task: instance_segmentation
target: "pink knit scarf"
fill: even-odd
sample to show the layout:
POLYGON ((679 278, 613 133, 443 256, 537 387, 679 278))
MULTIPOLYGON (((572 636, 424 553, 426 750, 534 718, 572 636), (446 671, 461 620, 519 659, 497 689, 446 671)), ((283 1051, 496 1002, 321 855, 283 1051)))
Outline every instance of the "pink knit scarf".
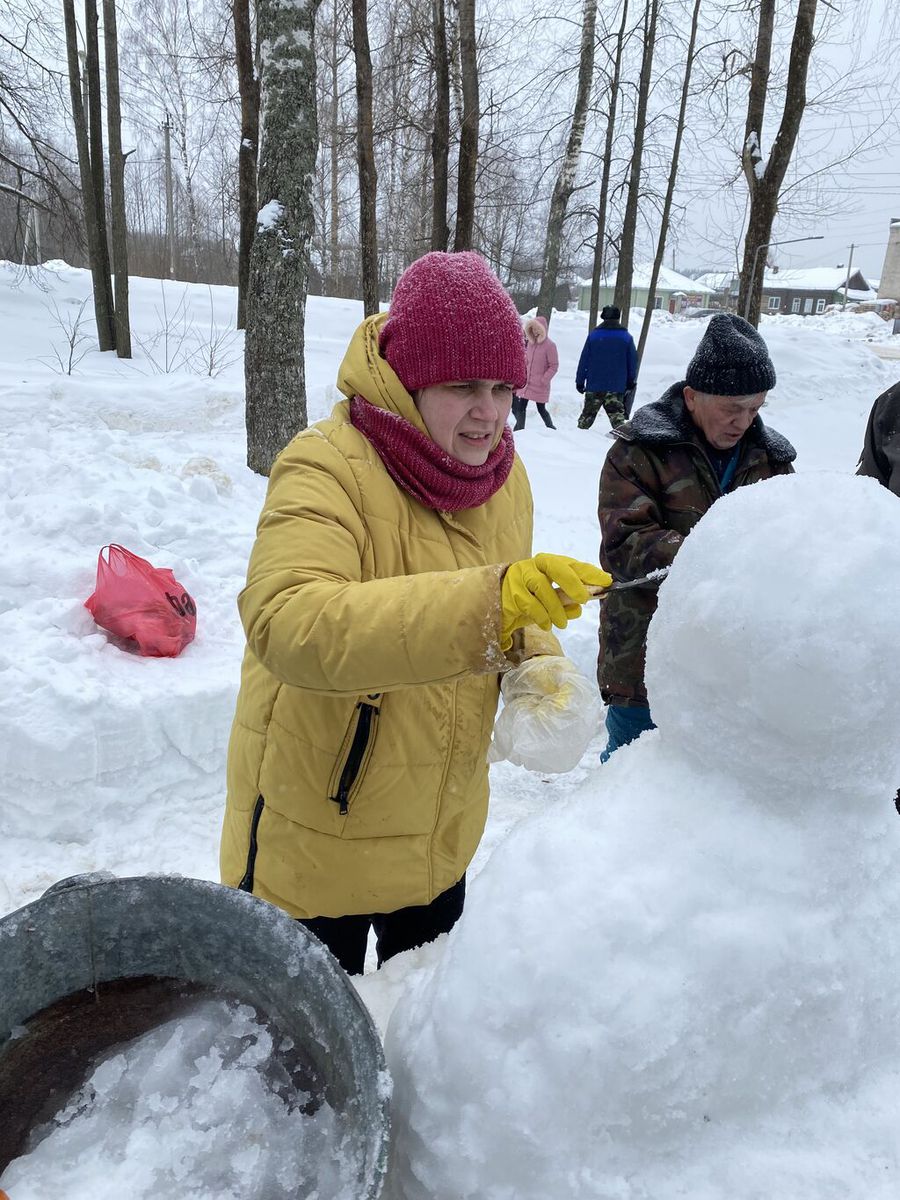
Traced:
POLYGON ((506 426, 499 442, 481 466, 467 465, 456 459, 399 415, 372 404, 358 395, 350 403, 351 423, 371 442, 394 481, 406 492, 425 506, 438 511, 453 512, 477 507, 489 500, 504 484, 511 470, 515 455, 513 432, 506 426))

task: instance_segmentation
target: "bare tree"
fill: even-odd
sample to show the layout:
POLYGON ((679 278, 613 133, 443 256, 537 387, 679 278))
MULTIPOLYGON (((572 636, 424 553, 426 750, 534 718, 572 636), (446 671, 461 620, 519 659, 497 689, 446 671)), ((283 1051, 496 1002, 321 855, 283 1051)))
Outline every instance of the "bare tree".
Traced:
MULTIPOLYGON (((123 54, 132 90, 131 123, 157 137, 159 128, 168 125, 173 159, 173 192, 177 259, 176 270, 196 280, 200 275, 204 218, 198 187, 205 147, 213 143, 220 123, 226 119, 234 121, 238 113, 229 105, 208 102, 213 76, 221 74, 222 54, 209 61, 209 39, 202 35, 198 25, 207 8, 193 2, 185 4, 184 0, 132 0, 127 55, 123 54)), ((221 13, 217 15, 222 31, 230 25, 221 13)), ((233 50, 229 56, 233 64, 236 54, 233 50)))
POLYGON ((538 314, 550 319, 557 285, 563 227, 570 198, 574 189, 577 170, 586 125, 593 78, 597 0, 584 0, 577 86, 573 114, 565 151, 551 198, 544 247, 542 275, 537 307, 538 314))
POLYGON ((331 291, 337 292, 340 273, 340 160, 341 148, 340 68, 341 64, 340 45, 341 24, 338 0, 334 0, 332 8, 332 19, 329 39, 330 97, 330 144, 329 148, 330 186, 330 204, 328 270, 327 275, 331 291))
POLYGON ((316 71, 313 41, 318 0, 288 6, 279 0, 256 0, 261 114, 258 196, 262 203, 251 252, 245 345, 246 418, 249 467, 261 474, 267 475, 277 454, 307 422, 304 364, 304 322, 313 220, 311 187, 317 154, 316 71))
POLYGON ((473 244, 480 116, 480 111, 475 12, 475 0, 459 0, 459 59, 462 89, 463 113, 459 147, 456 225, 454 239, 454 251, 471 249, 473 244))
MULTIPOLYGON (((108 255, 105 239, 105 221, 101 216, 105 202, 105 192, 96 193, 97 172, 93 170, 78 58, 77 29, 73 0, 63 0, 71 103, 77 145, 87 246, 93 284, 94 309, 97 327, 99 349, 103 351, 115 349, 115 332, 108 255)), ((94 45, 96 54, 96 9, 94 9, 94 45)), ((100 175, 102 180, 102 154, 101 150, 100 175)), ((88 47, 91 40, 88 33, 88 47)))
POLYGON ((110 209, 115 290, 114 303, 116 350, 119 358, 132 358, 129 307, 128 269, 124 178, 125 159, 122 148, 117 28, 115 0, 103 0, 104 28, 104 43, 106 74, 110 191, 110 209))
POLYGON ((88 102, 88 138, 90 157, 90 166, 96 204, 97 235, 97 251, 99 258, 102 283, 105 292, 104 305, 112 315, 113 337, 115 343, 115 324, 106 212, 106 192, 104 158, 103 129, 99 52, 98 13, 96 0, 84 0, 85 26, 84 34, 86 51, 84 65, 85 80, 88 102))
POLYGON ((431 0, 402 0, 389 8, 372 8, 373 19, 384 21, 378 29, 379 52, 374 67, 374 123, 379 183, 377 203, 379 280, 382 294, 389 293, 405 265, 430 247, 432 218, 431 155, 430 141, 433 125, 434 97, 434 67, 432 57, 432 23, 431 0))
POLYGON ((588 328, 593 329, 597 324, 599 301, 600 280, 604 272, 607 214, 612 162, 624 45, 628 14, 629 0, 623 0, 621 20, 617 36, 608 96, 607 117, 596 222, 590 293, 588 328))
POLYGON ((69 154, 69 136, 59 126, 58 113, 68 111, 68 71, 57 69, 65 48, 61 44, 63 29, 57 22, 55 6, 48 9, 32 0, 5 1, 3 8, 4 23, 0 46, 0 172, 8 202, 3 206, 2 225, 11 229, 13 240, 2 256, 17 260, 32 211, 44 212, 42 250, 65 245, 67 255, 83 245, 84 229, 76 159, 69 154))
POLYGON ((760 0, 756 51, 752 67, 742 158, 742 165, 749 192, 749 212, 740 277, 738 307, 754 325, 758 324, 764 270, 759 262, 759 253, 769 245, 781 190, 796 142, 806 103, 806 81, 813 45, 817 0, 799 0, 792 37, 784 105, 779 127, 767 160, 762 151, 763 124, 768 92, 776 0, 760 0))
POLYGON ((432 0, 433 51, 435 86, 434 121, 431 142, 433 177, 433 199, 431 233, 431 250, 446 251, 449 243, 449 230, 447 213, 450 137, 450 75, 445 12, 445 0, 432 0))
POLYGON ((377 313, 379 308, 376 210, 377 176, 374 151, 372 106, 373 102, 372 66, 368 35, 367 0, 352 0, 353 40, 356 72, 357 116, 357 155, 359 180, 360 233, 362 289, 365 316, 377 313))
POLYGON ((235 56, 240 104, 240 143, 238 157, 238 197, 239 221, 237 328, 242 329, 246 323, 246 309, 251 247, 255 230, 258 205, 256 176, 259 129, 259 85, 255 73, 250 14, 250 0, 233 0, 232 5, 235 45, 235 56))
POLYGON ((640 192, 643 154, 647 123, 647 113, 656 37, 660 0, 645 0, 642 58, 635 117, 634 134, 627 194, 619 251, 619 257, 615 289, 615 302, 621 311, 621 323, 627 327, 631 301, 634 252, 640 192))
POLYGON ((656 251, 650 278, 646 305, 637 349, 638 363, 640 365, 649 331, 651 318, 655 300, 655 291, 664 257, 684 131, 686 114, 693 69, 700 11, 702 0, 694 0, 694 4, 677 118, 666 192, 664 200, 656 251))

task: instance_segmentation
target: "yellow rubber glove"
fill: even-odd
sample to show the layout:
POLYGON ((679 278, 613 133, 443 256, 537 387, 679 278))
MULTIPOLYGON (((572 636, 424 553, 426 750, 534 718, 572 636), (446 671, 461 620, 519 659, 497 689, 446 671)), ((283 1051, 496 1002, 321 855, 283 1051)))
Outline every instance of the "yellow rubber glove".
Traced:
POLYGON ((564 629, 569 621, 581 615, 581 604, 590 598, 589 586, 607 588, 614 582, 610 575, 595 565, 578 561, 566 556, 540 553, 529 559, 521 560, 510 565, 505 574, 501 586, 502 627, 501 632, 501 649, 508 650, 511 646, 513 632, 532 623, 548 631, 554 625, 564 629), (562 590, 573 603, 564 605, 555 588, 562 590))

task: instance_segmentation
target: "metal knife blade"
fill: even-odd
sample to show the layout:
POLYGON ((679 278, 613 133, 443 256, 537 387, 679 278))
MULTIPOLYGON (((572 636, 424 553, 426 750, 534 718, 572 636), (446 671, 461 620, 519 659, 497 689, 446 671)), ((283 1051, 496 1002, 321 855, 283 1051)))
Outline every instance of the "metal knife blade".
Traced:
MULTIPOLYGON (((657 569, 637 579, 624 581, 615 581, 607 588, 597 587, 588 585, 589 599, 602 599, 611 591, 631 588, 646 587, 657 587, 669 573, 670 567, 657 569)), ((561 589, 556 589, 563 606, 570 606, 576 603, 561 589)))

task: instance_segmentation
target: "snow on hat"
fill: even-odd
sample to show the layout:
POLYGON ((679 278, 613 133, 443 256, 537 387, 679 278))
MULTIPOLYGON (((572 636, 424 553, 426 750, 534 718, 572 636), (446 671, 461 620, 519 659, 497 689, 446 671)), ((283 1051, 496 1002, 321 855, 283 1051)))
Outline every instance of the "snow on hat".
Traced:
POLYGON ((776 374, 764 340, 755 328, 740 316, 729 313, 721 313, 712 317, 687 369, 686 384, 692 388, 707 395, 738 396, 756 395, 775 387, 776 374))
POLYGON ((485 260, 478 253, 468 251, 451 253, 431 252, 414 261, 398 279, 379 341, 381 351, 409 393, 430 385, 457 380, 486 379, 503 380, 516 388, 524 386, 527 376, 522 326, 514 304, 485 260))

